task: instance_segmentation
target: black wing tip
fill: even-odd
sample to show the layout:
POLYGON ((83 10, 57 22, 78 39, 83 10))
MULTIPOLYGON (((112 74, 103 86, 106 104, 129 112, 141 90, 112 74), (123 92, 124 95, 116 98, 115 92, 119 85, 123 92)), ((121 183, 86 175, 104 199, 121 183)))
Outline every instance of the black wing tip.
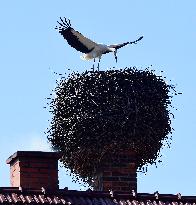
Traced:
POLYGON ((143 39, 144 36, 139 37, 136 41, 132 42, 136 44, 138 41, 139 41, 143 39))
POLYGON ((128 43, 130 44, 137 44, 138 41, 142 40, 144 36, 139 37, 137 40, 130 42, 128 43))
POLYGON ((61 32, 67 29, 71 28, 71 24, 70 19, 63 17, 64 18, 60 17, 59 16, 60 20, 61 21, 57 21, 57 22, 59 25, 54 28, 56 29, 60 32, 61 32))

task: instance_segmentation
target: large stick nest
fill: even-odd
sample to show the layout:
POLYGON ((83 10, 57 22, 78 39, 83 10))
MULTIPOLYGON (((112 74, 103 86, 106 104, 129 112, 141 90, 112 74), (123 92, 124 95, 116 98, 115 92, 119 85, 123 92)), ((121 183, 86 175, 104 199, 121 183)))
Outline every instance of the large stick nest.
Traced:
POLYGON ((111 156, 121 150, 134 150, 137 154, 137 166, 140 170, 145 164, 154 164, 164 141, 168 139, 169 133, 171 133, 170 114, 169 108, 172 96, 169 95, 171 89, 174 90, 174 86, 167 84, 161 76, 157 76, 151 71, 147 70, 138 70, 134 68, 127 68, 123 70, 115 70, 94 72, 74 73, 67 78, 62 78, 55 89, 55 97, 51 100, 50 105, 52 116, 51 126, 48 130, 48 138, 54 149, 60 151, 63 155, 61 160, 66 168, 70 168, 71 172, 82 178, 85 181, 90 182, 95 174, 97 168, 101 165, 103 157, 109 153, 111 156))

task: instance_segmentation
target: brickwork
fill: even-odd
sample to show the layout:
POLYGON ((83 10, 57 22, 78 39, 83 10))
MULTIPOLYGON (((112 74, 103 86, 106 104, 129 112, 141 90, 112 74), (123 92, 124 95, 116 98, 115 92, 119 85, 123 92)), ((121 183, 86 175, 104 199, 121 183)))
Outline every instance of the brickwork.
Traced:
POLYGON ((8 157, 7 163, 10 164, 10 178, 11 186, 14 187, 18 187, 20 186, 26 188, 40 188, 42 187, 50 189, 58 189, 59 187, 58 174, 58 160, 60 156, 58 153, 50 152, 33 152, 29 151, 31 152, 17 152, 14 154, 9 158, 8 157))
POLYGON ((95 190, 102 191, 106 191, 110 190, 117 191, 129 191, 133 190, 137 191, 137 184, 136 159, 136 155, 133 151, 128 151, 130 152, 124 151, 114 157, 108 158, 105 159, 100 168, 96 177, 95 178, 95 185, 94 183, 95 190))

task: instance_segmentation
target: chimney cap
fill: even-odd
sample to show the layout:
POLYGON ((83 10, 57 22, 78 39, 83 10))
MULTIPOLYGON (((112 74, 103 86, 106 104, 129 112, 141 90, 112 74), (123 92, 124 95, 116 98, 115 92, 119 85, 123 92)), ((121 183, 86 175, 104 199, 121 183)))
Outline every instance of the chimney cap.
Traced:
POLYGON ((57 152, 50 152, 34 151, 18 151, 16 152, 9 157, 6 161, 7 164, 11 164, 16 158, 23 157, 33 157, 38 158, 36 157, 41 158, 39 157, 44 158, 60 159, 62 155, 61 153, 57 152))

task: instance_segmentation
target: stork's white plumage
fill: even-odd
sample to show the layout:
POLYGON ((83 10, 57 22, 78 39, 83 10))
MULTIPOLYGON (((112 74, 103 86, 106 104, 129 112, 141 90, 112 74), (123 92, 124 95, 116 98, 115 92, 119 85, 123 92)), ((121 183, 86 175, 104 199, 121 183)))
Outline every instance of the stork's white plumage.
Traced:
MULTIPOLYGON (((113 52, 117 63, 117 50, 129 44, 135 44, 143 38, 143 36, 142 36, 136 40, 131 42, 128 42, 120 44, 112 45, 108 45, 100 44, 96 43, 82 35, 81 33, 73 29, 71 26, 70 20, 64 18, 64 20, 60 17, 61 22, 57 21, 59 25, 54 29, 58 29, 59 32, 67 41, 70 46, 83 53, 85 53, 80 57, 84 60, 89 60, 94 59, 94 63, 95 62, 95 58, 98 58, 100 63, 101 56, 104 54, 108 53, 113 52)), ((98 64, 98 70, 99 68, 99 62, 98 64)), ((94 70, 94 66, 93 64, 93 68, 94 70)))

